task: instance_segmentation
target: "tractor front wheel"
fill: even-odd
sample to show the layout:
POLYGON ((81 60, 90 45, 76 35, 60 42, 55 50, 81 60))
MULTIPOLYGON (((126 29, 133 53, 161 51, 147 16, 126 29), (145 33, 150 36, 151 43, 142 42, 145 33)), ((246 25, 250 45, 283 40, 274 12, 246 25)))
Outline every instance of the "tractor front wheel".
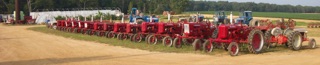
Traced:
POLYGON ((156 45, 158 40, 156 36, 152 35, 148 38, 148 41, 146 41, 150 44, 156 45))
POLYGON ((182 47, 182 43, 180 39, 179 41, 179 38, 175 38, 173 41, 173 46, 177 48, 181 48, 182 47))
POLYGON ((211 44, 208 40, 204 40, 206 41, 203 43, 203 50, 206 52, 212 52, 213 51, 213 47, 214 47, 212 43, 211 44))
POLYGON ((313 38, 309 40, 309 48, 313 49, 316 48, 316 43, 315 38, 314 40, 313 38))
POLYGON ((231 42, 228 47, 228 51, 231 56, 237 56, 239 53, 239 48, 238 43, 234 42, 231 42))
POLYGON ((169 36, 167 36, 163 38, 162 41, 163 45, 169 47, 171 47, 173 43, 173 41, 171 37, 169 36))
POLYGON ((142 40, 142 34, 135 34, 133 38, 134 38, 134 41, 139 42, 143 41, 142 40))
POLYGON ((193 48, 196 50, 201 50, 202 44, 200 39, 195 39, 195 40, 192 44, 193 48))

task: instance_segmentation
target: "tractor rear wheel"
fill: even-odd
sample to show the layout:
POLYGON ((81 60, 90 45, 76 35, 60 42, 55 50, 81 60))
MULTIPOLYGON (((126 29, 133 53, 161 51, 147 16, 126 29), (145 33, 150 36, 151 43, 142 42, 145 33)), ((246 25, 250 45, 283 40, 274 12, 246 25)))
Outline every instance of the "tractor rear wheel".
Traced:
POLYGON ((201 50, 202 44, 201 40, 199 39, 195 39, 195 40, 192 44, 193 48, 196 50, 201 50))
POLYGON ((309 46, 308 44, 309 48, 313 49, 316 48, 316 43, 315 38, 314 40, 313 38, 309 40, 309 46))
POLYGON ((173 41, 173 46, 177 48, 181 48, 182 47, 182 43, 180 39, 179 41, 179 38, 175 38, 173 41))
POLYGON ((156 36, 152 35, 148 38, 149 45, 150 44, 156 45, 158 40, 156 36))
POLYGON ((203 44, 203 50, 206 52, 212 52, 213 48, 213 44, 211 43, 207 40, 205 40, 205 42, 203 44))
POLYGON ((264 46, 265 40, 264 36, 262 32, 262 31, 255 29, 251 30, 251 32, 249 33, 248 40, 249 44, 248 45, 248 49, 251 53, 255 53, 256 54, 261 52, 264 46))
POLYGON ((239 53, 239 48, 238 43, 234 42, 231 42, 228 47, 228 51, 231 56, 237 56, 239 53))
POLYGON ((260 26, 260 24, 259 20, 252 20, 249 22, 249 26, 253 27, 258 26, 260 26))
POLYGON ((300 49, 302 44, 301 45, 302 41, 302 38, 300 32, 296 31, 295 31, 291 33, 290 34, 287 38, 288 38, 288 43, 287 43, 289 48, 291 48, 293 50, 299 50, 300 49))
POLYGON ((169 36, 167 36, 163 38, 162 41, 163 45, 169 47, 171 47, 173 43, 173 41, 171 37, 169 36))

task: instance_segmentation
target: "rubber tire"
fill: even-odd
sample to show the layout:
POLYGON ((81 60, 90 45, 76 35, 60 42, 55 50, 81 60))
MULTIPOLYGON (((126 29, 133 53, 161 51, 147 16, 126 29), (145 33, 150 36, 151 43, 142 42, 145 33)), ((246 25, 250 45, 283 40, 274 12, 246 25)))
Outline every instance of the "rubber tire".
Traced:
POLYGON ((117 35, 117 39, 119 40, 123 40, 121 39, 122 33, 118 33, 117 35))
POLYGON ((137 34, 133 37, 136 38, 134 40, 139 43, 142 41, 142 34, 137 34), (140 37, 139 38, 137 41, 136 37, 140 37))
POLYGON ((277 44, 278 43, 270 43, 269 41, 273 35, 271 34, 271 30, 270 29, 266 31, 265 32, 264 36, 266 41, 265 42, 266 47, 267 45, 267 49, 271 48, 275 48, 277 44))
POLYGON ((107 39, 108 37, 108 33, 110 32, 106 31, 104 34, 107 39))
POLYGON ((291 48, 293 50, 299 50, 301 48, 302 42, 303 41, 301 37, 302 35, 299 33, 301 32, 295 31, 291 33, 290 34, 288 37, 288 43, 287 43, 289 48, 291 48), (295 38, 295 36, 299 36, 300 38, 300 42, 298 39, 298 42, 295 38), (296 43, 296 44, 295 45, 295 43, 296 43))
POLYGON ((129 35, 130 37, 129 36, 130 41, 131 41, 135 42, 134 37, 136 34, 129 35))
POLYGON ((181 48, 182 46, 182 42, 181 44, 182 41, 179 42, 179 38, 175 38, 173 41, 173 46, 176 48, 181 48))
POLYGON ((263 49, 265 41, 265 36, 264 38, 263 32, 257 29, 252 29, 254 30, 251 30, 248 36, 248 40, 249 44, 248 42, 248 48, 249 52, 256 54, 260 53, 263 49), (254 49, 252 41, 253 42, 254 41, 253 38, 255 34, 259 34, 262 39, 261 38, 260 47, 258 49, 254 49))
MULTIPOLYGON (((145 37, 144 41, 149 41, 148 40, 148 37, 151 35, 149 34, 145 37)), ((148 43, 149 42, 147 42, 147 43, 148 43)))
POLYGON ((192 44, 192 45, 195 51, 196 50, 201 50, 202 44, 201 45, 201 40, 199 39, 195 39, 195 40, 192 44))
POLYGON ((169 36, 167 36, 162 39, 162 43, 164 46, 171 47, 173 45, 173 41, 171 37, 169 36), (169 44, 167 44, 166 40, 168 40, 166 39, 170 40, 169 44))
POLYGON ((156 37, 153 35, 151 35, 148 39, 147 43, 148 42, 150 44, 156 45, 158 41, 157 37, 156 37), (151 39, 154 37, 155 38, 154 42, 151 42, 150 38, 151 39))
POLYGON ((205 41, 202 46, 204 47, 202 47, 205 53, 206 52, 212 52, 213 51, 213 47, 214 47, 212 43, 211 43, 207 40, 205 40, 205 41), (210 46, 210 48, 206 47, 209 46, 210 46))
POLYGON ((313 49, 316 48, 316 43, 315 39, 311 38, 313 39, 310 39, 308 44, 309 48, 313 49))
POLYGON ((79 33, 77 31, 79 30, 76 28, 71 32, 74 33, 79 33))
POLYGON ((239 53, 239 47, 238 43, 234 42, 231 42, 228 47, 228 53, 232 56, 237 56, 239 53), (236 48, 235 52, 232 51, 232 47, 235 46, 236 48))

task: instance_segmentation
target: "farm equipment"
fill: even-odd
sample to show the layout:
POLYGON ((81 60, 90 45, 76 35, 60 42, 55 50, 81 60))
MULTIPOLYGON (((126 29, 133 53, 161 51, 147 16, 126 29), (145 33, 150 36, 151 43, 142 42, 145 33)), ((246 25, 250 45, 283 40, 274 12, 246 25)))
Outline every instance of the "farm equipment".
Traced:
POLYGON ((158 22, 159 20, 160 19, 154 16, 149 16, 151 17, 147 16, 146 16, 139 12, 140 11, 136 9, 138 8, 132 8, 131 13, 129 19, 130 21, 128 22, 132 23, 136 23, 141 24, 143 22, 158 22))
POLYGON ((138 33, 133 36, 133 40, 137 42, 141 42, 143 38, 144 39, 146 40, 144 41, 147 41, 150 35, 151 36, 153 34, 157 33, 158 31, 158 23, 156 22, 142 22, 141 27, 141 32, 138 33))
POLYGON ((162 40, 162 44, 166 46, 171 47, 173 44, 173 39, 179 36, 181 36, 182 30, 182 23, 175 23, 171 22, 165 23, 161 22, 159 23, 158 24, 158 31, 155 33, 146 37, 147 39, 148 37, 147 41, 148 43, 153 44, 157 44, 159 38, 160 39, 162 40))
POLYGON ((95 22, 88 21, 84 21, 84 26, 83 24, 84 28, 83 28, 79 31, 83 34, 92 35, 94 33, 92 31, 93 27, 93 23, 95 22))
POLYGON ((177 48, 181 48, 182 44, 189 45, 191 45, 192 44, 195 50, 201 50, 201 48, 199 48, 203 45, 201 43, 205 40, 203 39, 208 39, 212 34, 215 28, 211 23, 207 22, 203 22, 197 21, 198 22, 193 22, 183 23, 183 32, 182 36, 176 36, 178 37, 173 40, 173 46, 177 48))
POLYGON ((253 53, 260 53, 262 50, 264 43, 265 39, 263 35, 263 32, 253 27, 246 26, 241 23, 237 23, 239 24, 223 24, 219 25, 217 29, 217 33, 213 33, 214 35, 218 35, 216 37, 212 37, 206 40, 205 41, 203 44, 203 49, 207 52, 211 52, 214 47, 223 48, 228 51, 231 56, 235 56, 238 55, 239 51, 240 44, 245 45, 246 43, 248 47, 247 47, 250 52, 253 53))
POLYGON ((140 32, 141 32, 141 24, 134 24, 130 23, 132 24, 127 24, 126 27, 126 32, 122 34, 124 35, 121 35, 119 39, 121 40, 127 38, 128 36, 131 41, 135 41, 134 38, 134 37, 138 35, 135 35, 140 32))
POLYGON ((121 35, 126 32, 126 27, 127 23, 114 23, 114 26, 113 31, 108 33, 108 36, 112 38, 119 38, 120 36, 121 35))
POLYGON ((288 19, 288 22, 285 22, 284 19, 282 19, 276 24, 272 24, 272 22, 266 21, 266 25, 257 26, 256 28, 261 30, 264 31, 265 31, 266 45, 267 45, 269 49, 269 47, 275 47, 277 45, 284 45, 284 44, 290 48, 294 50, 299 50, 302 44, 300 44, 304 41, 309 41, 309 47, 311 48, 315 48, 315 45, 316 43, 314 39, 308 39, 307 36, 307 30, 302 28, 295 28, 295 26, 296 22, 294 20, 290 19, 288 19))
POLYGON ((215 11, 215 16, 213 17, 214 21, 214 23, 216 26, 220 24, 225 24, 229 23, 229 20, 228 20, 226 15, 224 11, 217 11, 216 13, 215 11))
POLYGON ((320 23, 309 23, 307 27, 310 28, 320 28, 320 23))
POLYGON ((93 26, 94 26, 93 31, 93 33, 97 36, 104 36, 105 34, 104 25, 107 23, 103 22, 95 22, 93 26))
POLYGON ((62 30, 65 26, 65 20, 58 20, 57 23, 57 30, 63 31, 62 30))
POLYGON ((249 26, 258 26, 259 24, 259 22, 258 21, 253 19, 252 15, 252 11, 245 11, 241 13, 240 13, 239 17, 240 16, 237 20, 236 18, 236 22, 237 24, 240 20, 242 24, 245 24, 249 26))

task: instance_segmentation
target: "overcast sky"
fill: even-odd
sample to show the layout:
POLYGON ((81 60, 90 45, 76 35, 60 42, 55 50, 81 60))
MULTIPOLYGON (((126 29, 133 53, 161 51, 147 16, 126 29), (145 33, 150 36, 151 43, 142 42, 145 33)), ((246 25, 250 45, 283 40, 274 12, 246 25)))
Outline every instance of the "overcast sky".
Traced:
POLYGON ((292 5, 296 5, 311 6, 320 6, 320 0, 206 0, 209 1, 222 1, 237 2, 252 2, 261 3, 259 2, 267 3, 278 4, 283 5, 288 4, 292 5))

